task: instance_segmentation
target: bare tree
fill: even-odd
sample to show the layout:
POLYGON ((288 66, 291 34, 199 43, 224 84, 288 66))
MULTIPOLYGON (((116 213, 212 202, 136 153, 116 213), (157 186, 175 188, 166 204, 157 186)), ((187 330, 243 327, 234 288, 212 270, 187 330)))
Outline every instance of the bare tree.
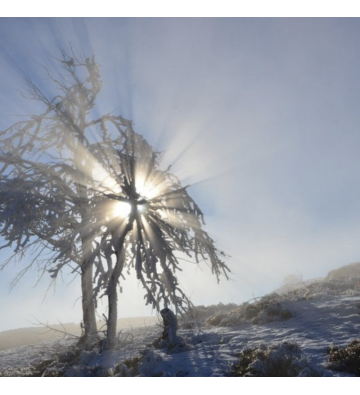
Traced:
POLYGON ((43 251, 51 251, 51 258, 40 264, 43 272, 49 271, 54 279, 65 265, 73 265, 75 271, 81 273, 83 318, 86 342, 90 342, 96 332, 95 309, 98 298, 104 296, 108 297, 107 347, 116 346, 117 290, 122 278, 133 269, 146 292, 145 301, 157 309, 171 305, 178 311, 186 307, 188 299, 177 283, 176 271, 180 270, 179 253, 194 257, 197 263, 206 260, 219 281, 221 273, 227 277, 228 268, 220 258, 224 253, 216 249, 214 242, 204 229, 203 213, 169 169, 160 170, 161 155, 150 146, 142 136, 134 132, 131 121, 109 113, 98 117, 94 116, 95 99, 101 88, 99 68, 93 57, 82 60, 73 53, 69 56, 63 52, 60 60, 64 73, 57 78, 49 74, 50 79, 58 88, 59 94, 50 99, 31 80, 27 79, 28 97, 43 103, 46 110, 41 114, 20 122, 0 133, 3 145, 0 151, 0 233, 5 241, 3 247, 12 247, 16 257, 22 257, 29 249, 35 254, 28 267, 38 262, 43 251))

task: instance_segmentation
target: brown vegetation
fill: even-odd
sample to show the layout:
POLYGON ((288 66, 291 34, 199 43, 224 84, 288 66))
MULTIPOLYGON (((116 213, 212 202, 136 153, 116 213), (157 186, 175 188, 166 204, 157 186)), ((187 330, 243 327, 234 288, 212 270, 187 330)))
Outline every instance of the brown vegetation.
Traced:
POLYGON ((229 375, 239 377, 249 376, 262 377, 286 377, 309 376, 320 376, 309 364, 307 358, 303 355, 300 347, 295 343, 285 342, 281 344, 268 346, 262 345, 252 348, 246 348, 238 355, 239 362, 232 366, 229 375))
POLYGON ((351 341, 346 347, 341 348, 339 347, 329 347, 328 351, 329 359, 329 363, 328 367, 333 370, 341 372, 346 372, 351 374, 355 374, 356 376, 360 376, 360 339, 351 341))

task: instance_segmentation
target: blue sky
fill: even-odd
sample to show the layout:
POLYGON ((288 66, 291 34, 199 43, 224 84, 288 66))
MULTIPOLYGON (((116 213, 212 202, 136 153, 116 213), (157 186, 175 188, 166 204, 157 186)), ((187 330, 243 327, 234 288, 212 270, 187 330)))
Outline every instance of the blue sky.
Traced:
MULTIPOLYGON (((358 107, 360 100, 360 23, 358 19, 272 18, 256 19, 142 19, 17 18, 0 20, 0 129, 5 128, 16 121, 18 115, 34 114, 40 110, 36 103, 26 101, 19 94, 23 73, 29 74, 40 84, 47 85, 39 63, 51 66, 51 55, 57 56, 59 46, 66 48, 70 41, 75 50, 95 55, 100 66, 103 85, 98 108, 99 113, 114 111, 134 121, 135 129, 159 150, 165 150, 164 165, 174 162, 173 172, 186 184, 192 184, 189 191, 204 211, 208 232, 217 241, 217 245, 231 256, 227 262, 232 271, 231 280, 217 284, 206 265, 199 268, 185 262, 181 282, 195 304, 242 302, 264 294, 279 286, 286 275, 299 273, 306 279, 323 276, 331 269, 359 260, 360 254, 360 114, 358 107)), ((22 265, 0 272, 0 308, 7 320, 0 323, 0 330, 29 325, 32 315, 43 321, 80 321, 80 300, 73 306, 80 293, 78 280, 65 287, 61 283, 43 299, 49 280, 46 276, 35 289, 36 272, 31 273, 8 295, 8 283, 22 265)), ((120 298, 119 316, 148 315, 152 311, 142 305, 143 292, 135 280, 124 284, 124 293, 120 298)), ((65 275, 65 283, 72 278, 65 275)))

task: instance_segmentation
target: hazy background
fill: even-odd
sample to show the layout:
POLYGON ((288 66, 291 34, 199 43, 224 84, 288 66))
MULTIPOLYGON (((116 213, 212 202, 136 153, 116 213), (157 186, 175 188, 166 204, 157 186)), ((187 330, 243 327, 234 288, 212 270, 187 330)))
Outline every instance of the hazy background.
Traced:
MULTIPOLYGON (((360 259, 360 19, 109 19, 17 19, 0 19, 0 130, 19 120, 18 116, 40 112, 38 105, 22 98, 17 90, 23 86, 22 77, 27 74, 44 87, 47 83, 39 63, 51 65, 51 55, 58 56, 60 46, 66 49, 70 41, 76 52, 83 50, 86 56, 94 53, 101 68, 103 88, 98 101, 100 113, 114 111, 134 121, 134 128, 156 148, 165 151, 164 165, 175 162, 173 172, 186 184, 193 184, 188 191, 204 211, 208 233, 217 241, 217 246, 230 255, 227 262, 232 272, 230 281, 223 280, 218 286, 207 265, 199 267, 183 261, 184 272, 179 279, 195 304, 242 302, 264 294, 279 286, 285 276, 300 273, 304 279, 325 276, 329 270, 360 259)), ((0 272, 0 330, 28 326, 37 319, 46 322, 80 322, 81 308, 79 279, 66 275, 44 296, 49 284, 49 276, 45 276, 35 289, 38 272, 29 272, 12 292, 8 293, 8 284, 23 266, 19 265, 0 272)), ((126 281, 119 303, 119 317, 149 315, 153 312, 143 304, 143 290, 134 278, 126 281)), ((10 252, 2 250, 0 260, 10 252)))

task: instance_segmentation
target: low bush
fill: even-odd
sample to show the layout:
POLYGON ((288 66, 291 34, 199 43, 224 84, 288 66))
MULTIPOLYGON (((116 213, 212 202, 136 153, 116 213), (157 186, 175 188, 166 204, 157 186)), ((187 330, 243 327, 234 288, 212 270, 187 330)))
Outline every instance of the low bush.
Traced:
POLYGON ((226 327, 239 325, 245 323, 251 323, 255 325, 259 325, 281 320, 286 320, 292 318, 293 314, 287 305, 286 301, 283 301, 282 297, 276 294, 271 294, 252 303, 245 303, 235 309, 226 311, 220 311, 207 319, 206 324, 213 326, 226 326, 226 327))
POLYGON ((338 347, 329 347, 327 351, 328 355, 328 362, 329 360, 328 368, 332 370, 354 374, 357 376, 360 376, 360 340, 355 340, 351 342, 346 346, 342 348, 338 347))
POLYGON ((230 366, 229 376, 242 377, 286 377, 309 376, 319 376, 318 372, 311 367, 307 359, 303 354, 299 346, 295 343, 285 342, 281 344, 269 346, 261 345, 256 348, 246 348, 240 353, 236 355, 240 361, 230 366))
POLYGON ((157 354, 155 350, 149 347, 148 347, 140 351, 138 355, 130 359, 128 359, 115 366, 114 370, 110 372, 110 376, 117 377, 162 377, 167 376, 167 372, 163 370, 162 363, 163 360, 161 356, 157 354))
POLYGON ((31 377, 65 377, 63 376, 72 377, 99 377, 108 376, 107 370, 95 364, 91 364, 91 360, 98 356, 100 351, 95 345, 93 351, 87 351, 75 344, 64 347, 54 354, 52 357, 31 366, 31 377))

